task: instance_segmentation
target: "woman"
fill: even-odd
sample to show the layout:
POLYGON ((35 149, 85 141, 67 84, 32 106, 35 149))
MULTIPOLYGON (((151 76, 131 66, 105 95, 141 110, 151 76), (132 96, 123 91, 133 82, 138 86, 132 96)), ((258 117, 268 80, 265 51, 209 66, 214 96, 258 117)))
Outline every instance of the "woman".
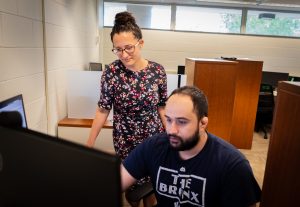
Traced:
MULTIPOLYGON (((108 116, 111 109, 113 106, 113 141, 115 150, 117 154, 122 160, 126 158, 130 151, 145 139, 153 135, 164 131, 163 118, 164 120, 164 108, 167 97, 167 83, 165 70, 161 65, 152 61, 143 58, 141 54, 141 50, 144 45, 141 31, 134 18, 130 13, 126 12, 116 13, 114 26, 110 35, 113 46, 112 52, 119 58, 111 63, 103 72, 101 79, 101 94, 92 127, 87 144, 90 147, 94 146, 95 141, 108 116)), ((144 186, 149 186, 149 177, 138 181, 136 186, 132 188, 125 194, 128 201, 132 206, 138 206, 140 201, 136 202, 129 200, 134 189, 140 189, 144 186)), ((144 206, 149 206, 153 205, 153 199, 154 195, 144 198, 144 206)))

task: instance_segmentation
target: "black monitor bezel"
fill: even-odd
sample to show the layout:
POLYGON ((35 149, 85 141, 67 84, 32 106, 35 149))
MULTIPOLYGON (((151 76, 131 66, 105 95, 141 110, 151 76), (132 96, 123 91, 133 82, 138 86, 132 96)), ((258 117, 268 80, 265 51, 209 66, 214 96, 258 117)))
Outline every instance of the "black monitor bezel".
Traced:
POLYGON ((113 199, 112 203, 106 203, 110 206, 121 206, 120 167, 120 160, 116 155, 90 148, 65 140, 38 132, 27 129, 13 129, 0 126, 0 184, 0 206, 59 206, 63 205, 67 206, 71 205, 94 206, 98 206, 105 205, 105 201, 113 199), (57 186, 57 189, 52 189, 55 184, 64 182, 74 184, 71 189, 66 186, 57 186), (76 162, 82 163, 82 166, 89 166, 89 169, 83 168, 77 168, 79 172, 74 172, 73 168, 76 162), (109 169, 114 168, 112 173, 108 173, 108 165, 100 166, 102 163, 97 161, 102 159, 107 163, 112 163, 109 169), (71 168, 52 170, 57 161, 59 166, 66 165, 71 168), (71 157, 75 152, 77 157, 86 156, 84 163, 71 157), (62 154, 62 150, 66 150, 60 160, 56 159, 58 155, 62 154), (115 195, 103 195, 109 192, 116 192, 115 195), (84 172, 85 177, 80 176, 76 177, 79 173, 84 172), (69 166, 65 161, 69 159, 71 164, 69 166), (90 198, 88 194, 93 194, 93 199, 90 198), (46 160, 50 157, 54 157, 53 160, 46 160), (38 188, 45 191, 41 194, 38 188), (100 177, 105 173, 106 178, 100 177), (39 181, 35 185, 35 179, 39 181), (41 185, 41 180, 45 182, 41 185), (95 200, 100 201, 95 204, 95 200), (104 189, 104 194, 101 193, 104 189), (89 183, 88 187, 86 183, 89 183), (113 189, 108 188, 113 187, 113 189))

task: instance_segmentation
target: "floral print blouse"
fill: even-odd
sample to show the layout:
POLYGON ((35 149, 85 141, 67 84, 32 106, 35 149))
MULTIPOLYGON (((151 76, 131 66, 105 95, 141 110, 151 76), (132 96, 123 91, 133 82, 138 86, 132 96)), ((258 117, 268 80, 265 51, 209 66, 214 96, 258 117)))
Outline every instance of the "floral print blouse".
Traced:
POLYGON ((101 94, 98 106, 107 110, 111 110, 113 106, 113 141, 115 150, 117 154, 122 160, 126 158, 130 151, 145 139, 153 135, 164 131, 163 125, 158 110, 158 106, 164 106, 167 98, 167 77, 164 68, 159 64, 148 60, 148 65, 142 70, 135 72, 128 69, 124 66, 120 60, 116 60, 109 65, 103 72, 101 79, 101 94))

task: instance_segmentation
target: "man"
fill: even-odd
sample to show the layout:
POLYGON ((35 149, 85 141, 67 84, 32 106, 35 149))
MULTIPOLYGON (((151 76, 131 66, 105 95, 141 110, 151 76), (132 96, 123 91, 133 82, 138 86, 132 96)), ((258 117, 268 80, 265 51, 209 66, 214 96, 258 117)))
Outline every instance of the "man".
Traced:
POLYGON ((186 86, 181 88, 174 90, 168 99, 165 110, 166 124, 166 133, 156 135, 146 140, 130 153, 121 166, 122 188, 124 190, 130 186, 138 179, 147 175, 150 176, 155 190, 158 206, 166 207, 170 206, 174 207, 178 206, 225 207, 244 207, 255 206, 260 199, 261 190, 255 179, 248 161, 238 150, 228 143, 206 131, 208 123, 208 104, 204 93, 195 87, 190 86, 186 86))

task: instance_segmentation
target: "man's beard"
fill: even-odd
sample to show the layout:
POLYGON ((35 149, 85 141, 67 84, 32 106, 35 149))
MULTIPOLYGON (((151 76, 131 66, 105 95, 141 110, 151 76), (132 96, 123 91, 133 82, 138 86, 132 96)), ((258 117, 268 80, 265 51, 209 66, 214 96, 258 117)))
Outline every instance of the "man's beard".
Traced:
POLYGON ((185 140, 182 139, 182 137, 176 135, 168 134, 169 140, 170 138, 171 137, 177 139, 177 141, 180 142, 176 145, 175 145, 170 142, 170 146, 174 149, 178 151, 182 151, 189 150, 196 146, 198 143, 200 139, 199 128, 198 126, 197 129, 194 134, 187 139, 185 140))

